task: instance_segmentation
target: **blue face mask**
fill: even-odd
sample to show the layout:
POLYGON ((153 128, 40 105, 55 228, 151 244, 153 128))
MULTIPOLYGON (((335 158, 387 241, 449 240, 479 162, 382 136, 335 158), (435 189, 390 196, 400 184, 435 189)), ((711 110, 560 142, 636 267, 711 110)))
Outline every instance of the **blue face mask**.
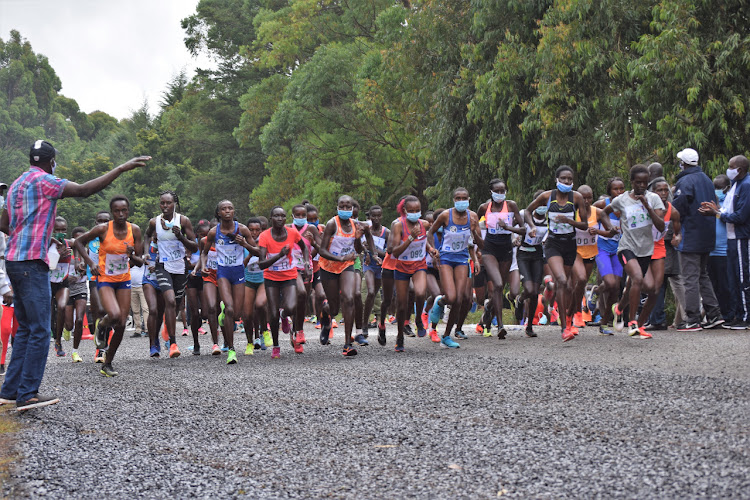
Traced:
POLYGON ((558 191, 564 193, 568 193, 572 191, 573 187, 572 185, 567 185, 562 183, 558 181, 556 186, 558 191))
POLYGON ((492 200, 497 203, 499 203, 505 201, 506 197, 506 193, 499 193, 491 192, 492 200))
POLYGON ((468 200, 464 200, 462 201, 455 201, 454 204, 455 209, 460 212, 465 212, 469 207, 469 202, 468 200))
POLYGON ((319 223, 319 220, 317 220, 313 222, 307 222, 311 225, 318 227, 319 223))
POLYGON ((293 221, 293 223, 295 226, 302 227, 307 223, 307 219, 305 218, 294 218, 293 221))
POLYGON ((546 214, 549 208, 546 206, 541 206, 536 208, 535 213, 541 216, 547 215, 546 214))
POLYGON ((421 216, 421 212, 416 212, 418 213, 408 213, 407 212, 406 217, 408 221, 413 223, 418 221, 419 220, 421 216))
POLYGON ((338 211, 338 215, 340 219, 344 220, 348 220, 352 216, 353 212, 352 210, 343 210, 339 209, 338 211))
POLYGON ((723 192, 723 190, 716 189, 715 192, 717 198, 720 203, 721 203, 725 200, 726 196, 726 193, 723 192))

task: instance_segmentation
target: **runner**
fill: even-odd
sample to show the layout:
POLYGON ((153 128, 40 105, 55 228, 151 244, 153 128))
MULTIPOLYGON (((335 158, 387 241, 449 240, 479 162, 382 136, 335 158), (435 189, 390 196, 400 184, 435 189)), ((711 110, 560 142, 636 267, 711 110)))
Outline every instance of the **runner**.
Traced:
MULTIPOLYGON (((201 298, 202 310, 206 316, 212 339, 211 355, 220 355, 222 351, 218 344, 219 321, 219 317, 217 271, 218 265, 215 245, 207 245, 207 239, 204 237, 200 239, 200 248, 201 254, 208 247, 206 262, 207 272, 201 272, 202 281, 203 281, 201 298)), ((209 222, 209 229, 216 227, 218 223, 215 218, 209 222)), ((197 276, 197 270, 193 271, 197 276)))
POLYGON ((296 313, 293 319, 293 332, 290 338, 295 352, 299 354, 303 353, 306 341, 304 333, 304 323, 308 298, 312 291, 313 273, 306 273, 306 268, 313 269, 312 254, 313 248, 319 246, 321 237, 317 227, 310 225, 307 221, 307 209, 305 205, 299 204, 292 207, 293 225, 302 237, 302 241, 294 245, 292 252, 293 258, 297 271, 297 306, 296 313), (307 246, 308 260, 304 260, 301 246, 307 246))
MULTIPOLYGON (((320 338, 321 343, 325 345, 329 342, 332 325, 330 318, 330 309, 325 294, 321 278, 318 247, 314 247, 312 252, 313 256, 313 312, 316 317, 316 328, 321 329, 320 338)), ((311 204, 306 205, 308 223, 316 227, 319 233, 323 234, 324 228, 319 223, 319 215, 317 207, 311 204)))
MULTIPOLYGON (((352 346, 352 332, 355 322, 354 298, 356 279, 353 266, 358 254, 362 252, 361 237, 365 231, 369 232, 369 227, 360 225, 358 221, 352 220, 353 210, 353 199, 347 195, 341 195, 337 202, 337 215, 328 221, 323 234, 322 241, 318 250, 320 256, 321 277, 332 320, 342 308, 345 331, 345 343, 343 351, 343 356, 353 356, 357 354, 357 350, 352 346)), ((359 345, 368 345, 367 341, 362 334, 355 339, 359 345)), ((321 330, 321 341, 327 343, 329 338, 324 338, 321 330)))
MULTIPOLYGON (((469 283, 469 246, 472 239, 481 245, 481 234, 479 227, 477 214, 469 209, 469 194, 467 188, 459 187, 453 191, 454 208, 443 211, 435 220, 429 230, 427 239, 432 242, 436 233, 442 228, 443 241, 439 249, 439 262, 440 281, 444 294, 438 301, 440 306, 449 305, 450 311, 441 342, 448 347, 453 347, 457 343, 450 338, 451 330, 455 324, 461 321, 464 306, 472 302, 471 289, 469 283)), ((468 338, 464 335, 460 336, 458 330, 455 335, 459 338, 468 338)))
POLYGON ((179 197, 172 191, 163 191, 160 196, 160 208, 162 213, 149 221, 146 236, 156 242, 158 257, 155 270, 159 286, 163 293, 164 309, 157 312, 163 314, 170 345, 169 350, 169 358, 175 358, 181 354, 177 346, 175 332, 177 312, 182 305, 187 278, 185 261, 186 251, 197 252, 198 248, 190 219, 183 215, 177 213, 175 209, 179 209, 179 197))
MULTIPOLYGON (((526 317, 525 326, 525 332, 528 337, 537 337, 537 334, 533 331, 533 327, 538 303, 541 303, 539 290, 544 276, 544 265, 543 242, 547 233, 546 215, 547 211, 547 206, 539 206, 532 215, 532 225, 526 224, 527 230, 519 246, 517 259, 524 291, 521 297, 521 301, 524 305, 526 317), (534 237, 530 236, 534 228, 534 237)), ((540 190, 534 193, 535 200, 544 192, 540 190)), ((526 208, 522 212, 525 220, 526 208)))
MULTIPOLYGON (((280 348, 278 338, 279 323, 281 317, 294 317, 297 305, 297 296, 296 289, 298 273, 292 259, 293 246, 303 238, 293 226, 286 226, 286 213, 282 207, 276 206, 271 211, 271 228, 261 233, 258 243, 260 248, 258 267, 264 270, 264 280, 270 320, 270 326, 273 345, 272 359, 278 359, 280 355, 280 348)), ((305 275, 312 274, 312 269, 309 265, 309 254, 306 244, 301 247, 303 260, 305 264, 305 275)))
MULTIPOLYGON (((513 263, 513 245, 511 237, 513 233, 524 236, 526 232, 523 220, 520 215, 516 201, 506 200, 507 188, 505 181, 496 178, 490 181, 489 185, 491 192, 492 200, 479 207, 478 215, 485 217, 487 232, 483 243, 482 254, 482 264, 493 287, 492 292, 492 307, 493 313, 497 320, 497 334, 499 339, 505 339, 507 332, 503 324, 502 312, 503 308, 503 292, 504 284, 510 282, 510 270, 513 263)), ((491 328, 492 315, 487 313, 485 327, 488 332, 491 328)))
MULTIPOLYGON (((95 332, 99 323, 100 318, 104 316, 105 312, 101 304, 97 286, 97 277, 91 272, 91 268, 87 267, 87 275, 89 282, 89 296, 90 306, 89 308, 91 320, 89 323, 89 328, 93 327, 93 331, 95 332)), ((87 249, 88 255, 93 262, 98 263, 98 253, 100 242, 98 238, 89 242, 87 249)), ((111 220, 109 211, 100 211, 96 214, 95 221, 95 227, 99 225, 108 223, 111 220)), ((95 363, 103 363, 105 358, 103 349, 95 348, 95 363)))
POLYGON ((245 298, 245 282, 243 258, 244 258, 243 247, 253 254, 258 252, 248 228, 234 220, 235 210, 231 200, 222 200, 216 206, 216 216, 220 223, 209 231, 206 238, 206 243, 201 254, 201 262, 202 272, 207 274, 209 270, 207 263, 209 248, 215 246, 217 254, 217 282, 220 298, 224 305, 224 320, 222 325, 225 343, 228 347, 226 364, 236 364, 237 360, 234 342, 235 317, 240 317, 245 298), (235 303, 237 307, 237 314, 235 314, 235 303))
MULTIPOLYGON (((74 364, 83 361, 78 351, 82 339, 83 329, 83 325, 88 297, 88 282, 86 270, 87 268, 83 255, 74 250, 74 254, 71 267, 71 278, 68 303, 66 307, 65 328, 69 331, 73 330, 73 348, 71 359, 74 364)), ((73 229, 71 234, 73 241, 86 232, 85 228, 80 226, 73 229)))
MULTIPOLYGON (((664 231, 658 231, 655 225, 652 230, 654 242, 654 248, 650 271, 653 277, 655 290, 653 294, 650 314, 653 310, 654 305, 658 302, 666 274, 672 275, 672 272, 667 273, 667 265, 672 259, 668 258, 668 252, 674 253, 682 240, 680 214, 668 200, 671 193, 669 184, 664 180, 650 184, 653 190, 661 199, 666 208, 664 212, 664 231), (672 236, 669 240, 669 250, 667 246, 667 234, 671 228, 672 236)), ((642 311, 640 315, 643 319, 643 323, 648 323, 649 315, 642 311)), ((653 331, 646 325, 646 331, 653 331)))
POLYGON ((62 348, 62 337, 65 319, 65 312, 69 297, 69 279, 72 254, 67 238, 67 221, 62 216, 57 216, 54 223, 54 232, 50 242, 57 247, 59 258, 55 268, 49 271, 52 297, 52 322, 55 344, 56 355, 63 358, 66 354, 62 348))
MULTIPOLYGON (((426 258, 427 252, 431 253, 434 259, 439 259, 439 252, 429 244, 427 233, 428 222, 421 218, 421 203, 417 197, 409 195, 404 198, 399 220, 393 225, 388 245, 388 252, 396 259, 394 277, 396 292, 398 299, 396 315, 397 321, 397 329, 396 352, 404 352, 404 326, 410 315, 408 296, 410 279, 413 283, 415 298, 416 310, 420 312, 423 308, 426 290, 426 258)), ((415 317, 420 338, 427 333, 420 314, 415 317)), ((441 346, 458 349, 459 345, 448 336, 441 340, 441 346)))
POLYGON ((365 323, 365 335, 367 335, 368 323, 373 310, 374 303, 382 285, 382 262, 385 257, 386 248, 390 233, 390 231, 381 225, 383 213, 382 207, 378 205, 373 205, 369 210, 369 219, 371 226, 371 233, 373 241, 373 247, 366 249, 365 265, 364 267, 367 290, 367 297, 364 304, 364 310, 363 315, 365 323))
POLYGON ((202 324, 205 314, 205 309, 202 305, 201 301, 201 297, 203 290, 203 275, 201 271, 201 260, 200 241, 205 238, 211 228, 210 223, 206 220, 200 220, 197 224, 195 229, 196 235, 196 241, 199 245, 199 251, 195 252, 190 252, 188 266, 189 270, 186 288, 186 298, 191 320, 190 327, 194 343, 193 348, 193 355, 200 355, 200 342, 199 338, 201 334, 202 324))
MULTIPOLYGON (((422 318, 423 325, 430 327, 428 334, 432 342, 439 343, 441 339, 437 332, 437 326, 443 315, 445 309, 441 305, 442 290, 440 284, 439 262, 434 261, 432 255, 428 252, 426 259, 427 271, 426 282, 428 297, 425 302, 422 318)), ((441 248, 444 228, 438 228, 433 236, 432 243, 433 248, 441 248)), ((424 217, 427 222, 431 226, 444 210, 442 209, 437 209, 434 211, 428 211, 424 217)))
POLYGON ((576 248, 575 229, 587 230, 588 226, 588 210, 580 193, 573 191, 573 169, 565 164, 556 170, 557 189, 541 193, 527 208, 525 214, 526 223, 532 228, 529 235, 532 239, 537 235, 532 215, 539 206, 547 206, 547 218, 549 222, 548 236, 544 245, 544 255, 554 277, 558 309, 563 341, 566 342, 575 337, 575 331, 572 326, 572 318, 566 315, 571 292, 569 287, 571 283, 569 278, 577 255, 576 248), (576 210, 580 212, 581 222, 572 219, 576 210))
MULTIPOLYGON (((588 226, 587 230, 576 229, 577 256, 572 270, 573 284, 573 298, 569 306, 568 315, 573 317, 573 329, 581 328, 586 326, 582 316, 582 303, 586 286, 593 269, 596 257, 599 252, 597 245, 597 236, 613 237, 619 232, 611 226, 609 217, 596 207, 592 206, 593 200, 593 192, 589 185, 580 185, 578 191, 582 196, 585 206, 589 211, 588 226), (604 227, 603 231, 600 227, 604 227)), ((576 212, 576 221, 580 222, 580 212, 576 212)))
MULTIPOLYGON (((245 266, 245 299, 242 316, 249 344, 252 344, 252 349, 265 349, 265 344, 262 337, 268 323, 266 314, 267 302, 264 281, 264 272, 258 265, 259 257, 246 250, 244 262, 245 266), (251 339, 257 334, 254 341, 251 339)), ((254 217, 248 220, 246 225, 254 241, 258 241, 261 233, 261 221, 254 217)), ((246 355, 251 354, 247 352, 250 346, 246 350, 246 355)))
POLYGON ((616 331, 620 331, 627 323, 630 337, 638 335, 641 339, 652 339, 651 334, 644 329, 643 325, 648 317, 657 297, 658 290, 652 267, 652 256, 654 252, 654 228, 660 232, 665 231, 664 214, 664 205, 659 195, 647 191, 649 177, 646 165, 636 164, 630 170, 631 191, 622 194, 613 200, 603 211, 608 215, 614 212, 621 213, 623 217, 622 230, 622 237, 619 243, 618 256, 622 263, 628 278, 623 296, 620 301, 612 306, 616 331), (637 320, 631 319, 636 316, 642 293, 646 293, 648 297, 637 320))
POLYGON ((128 222, 130 202, 125 196, 119 195, 110 199, 110 209, 114 220, 104 225, 99 225, 75 239, 76 250, 83 255, 85 246, 96 237, 100 239, 98 267, 87 254, 83 256, 87 264, 98 277, 97 285, 106 314, 100 321, 95 334, 95 341, 97 348, 102 349, 106 346, 106 337, 112 327, 115 333, 111 336, 106 352, 106 360, 99 372, 108 377, 113 377, 118 375, 111 365, 122 339, 130 309, 131 299, 130 264, 142 265, 143 261, 136 253, 136 248, 142 248, 141 231, 139 227, 128 222))
MULTIPOLYGON (((387 318, 388 310, 392 304, 395 292, 395 286, 394 273, 396 266, 396 259, 390 254, 390 247, 387 247, 385 255, 382 264, 382 297, 380 313, 380 321, 378 325, 378 343, 382 346, 386 346, 386 338, 385 323, 387 318)), ((393 234, 394 227, 401 220, 397 218, 391 224, 389 232, 389 243, 393 234)), ((405 196, 397 203, 397 211, 400 215, 403 211, 405 196)))

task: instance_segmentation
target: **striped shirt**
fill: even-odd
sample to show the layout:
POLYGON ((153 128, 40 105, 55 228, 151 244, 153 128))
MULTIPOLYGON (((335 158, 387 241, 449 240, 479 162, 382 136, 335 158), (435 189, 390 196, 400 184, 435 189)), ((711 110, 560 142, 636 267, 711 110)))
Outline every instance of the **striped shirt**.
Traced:
POLYGON ((6 258, 9 261, 47 260, 47 254, 50 243, 50 238, 54 228, 57 200, 62 197, 63 190, 68 181, 54 176, 35 166, 31 166, 28 171, 23 173, 20 177, 13 182, 9 190, 7 200, 7 208, 9 219, 10 233, 7 245, 6 258))

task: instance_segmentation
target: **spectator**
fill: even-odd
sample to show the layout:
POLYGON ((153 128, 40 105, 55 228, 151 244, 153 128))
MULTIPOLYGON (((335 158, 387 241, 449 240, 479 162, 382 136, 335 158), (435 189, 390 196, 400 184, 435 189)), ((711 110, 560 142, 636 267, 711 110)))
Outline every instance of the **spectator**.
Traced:
POLYGON ((148 305, 143 291, 142 282, 144 271, 144 265, 131 267, 131 307, 133 319, 133 325, 135 330, 131 337, 145 337, 149 335, 146 332, 146 325, 149 312, 148 305))
POLYGON ((717 215, 722 222, 726 223, 727 237, 727 259, 730 295, 737 297, 734 320, 724 326, 729 329, 738 330, 750 328, 750 262, 748 254, 750 250, 750 181, 747 174, 750 163, 746 157, 739 155, 730 159, 726 176, 733 182, 720 209, 714 201, 702 203, 701 212, 707 215, 717 215))
POLYGON ((673 204, 681 214, 682 230, 682 240, 679 246, 682 273, 685 290, 685 324, 678 326, 678 331, 696 331, 713 328, 724 323, 719 306, 707 270, 709 253, 714 249, 716 240, 715 223, 698 212, 704 202, 715 202, 716 198, 712 181, 702 170, 699 164, 699 154, 693 149, 687 148, 677 154, 681 171, 677 176, 673 204), (706 314, 706 322, 701 324, 701 298, 706 314))
POLYGON ((30 149, 30 168, 13 182, 8 193, 6 208, 0 219, 0 230, 9 235, 6 254, 6 269, 13 290, 15 311, 18 327, 12 355, 0 393, 0 404, 16 403, 17 410, 22 411, 59 402, 57 398, 39 395, 38 391, 44 374, 49 347, 51 308, 51 290, 49 282, 48 249, 56 215, 57 200, 66 197, 86 197, 103 189, 123 173, 145 164, 150 157, 135 158, 105 174, 81 185, 54 176, 57 151, 48 141, 37 140, 30 149))
MULTIPOLYGON (((720 306, 721 313, 726 323, 734 320, 737 295, 737 290, 730 294, 729 285, 729 274, 727 264, 727 234, 726 223, 717 217, 715 222, 716 232, 716 242, 714 250, 709 254, 708 269, 709 276, 716 296, 721 297, 720 306)), ((730 186, 730 180, 726 175, 720 174, 714 178, 714 185, 719 208, 724 201, 730 186)))

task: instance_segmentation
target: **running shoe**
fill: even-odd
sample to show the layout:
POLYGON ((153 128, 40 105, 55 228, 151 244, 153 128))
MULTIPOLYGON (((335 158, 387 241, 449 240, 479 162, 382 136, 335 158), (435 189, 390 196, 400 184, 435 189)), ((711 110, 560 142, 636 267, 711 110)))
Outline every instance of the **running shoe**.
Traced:
POLYGON ((266 330, 266 331, 263 332, 263 338, 264 346, 260 349, 265 350, 265 347, 269 347, 272 346, 273 340, 270 332, 266 330))
POLYGON ((20 412, 49 405, 58 403, 60 399, 53 397, 45 396, 41 396, 37 394, 36 396, 24 402, 16 404, 16 408, 17 412, 20 412))
POLYGON ((683 324, 679 326, 678 325, 677 331, 684 332, 690 332, 699 331, 703 330, 703 327, 698 323, 686 323, 688 324, 683 324))
POLYGON ((235 324, 234 331, 236 331, 239 333, 244 334, 245 332, 245 330, 243 322, 240 320, 241 321, 236 321, 235 324))
MULTIPOLYGON (((332 328, 336 329, 337 327, 338 329, 338 325, 335 319, 332 319, 332 328)), ((332 337, 332 334, 331 335, 332 337)))
POLYGON ((363 334, 365 338, 369 338, 369 329, 367 325, 365 325, 362 330, 363 334))
POLYGON ((329 341, 331 330, 331 325, 329 324, 327 325, 323 325, 322 329, 321 330, 319 338, 321 345, 326 345, 330 342, 329 341))
POLYGON ((212 347, 212 349, 211 354, 215 356, 216 355, 220 355, 222 351, 221 352, 221 348, 217 345, 219 344, 214 344, 212 347))
POLYGON ((579 328, 583 328, 586 326, 584 321, 583 318, 582 312, 578 312, 574 314, 572 323, 574 327, 579 328))
POLYGON ((279 359, 280 357, 280 347, 274 347, 273 346, 272 351, 271 359, 279 359))
POLYGON ((408 337, 416 337, 416 335, 413 331, 410 324, 406 324, 405 326, 404 324, 404 335, 408 337))
POLYGON ((62 345, 60 344, 56 344, 55 346, 56 352, 56 356, 59 357, 64 357, 66 354, 62 348, 62 345))
POLYGON ((105 359, 105 351, 103 350, 97 349, 95 352, 95 363, 104 363, 105 359))
POLYGON ((405 352, 404 346, 402 345, 398 345, 398 343, 395 347, 395 352, 397 352, 401 353, 405 352))
POLYGON ((365 337, 361 334, 360 334, 355 337, 354 341, 361 346, 365 346, 369 345, 369 343, 365 337))
POLYGON ((356 356, 357 354, 357 350, 350 345, 345 345, 342 354, 343 356, 348 357, 356 356))
POLYGON ((443 297, 443 295, 438 295, 435 299, 432 307, 429 313, 429 320, 431 324, 438 324, 442 317, 444 313, 444 306, 441 306, 439 302, 443 297))
POLYGON ((169 352, 169 358, 175 358, 179 357, 181 353, 176 343, 170 345, 169 352))
POLYGON ((726 323, 722 324, 722 328, 733 330, 745 330, 750 328, 750 323, 743 321, 740 319, 736 319, 728 324, 726 323))
POLYGON ((315 326, 316 329, 321 329, 321 324, 320 320, 318 320, 315 326))
POLYGON ((429 320, 429 316, 427 312, 423 311, 421 315, 422 326, 423 325, 427 325, 429 320))
POLYGON ((381 346, 385 346, 386 344, 386 334, 385 325, 381 323, 378 327, 378 342, 381 346))
POLYGON ((114 377, 118 375, 118 372, 114 370, 111 364, 107 363, 102 366, 102 367, 100 371, 101 374, 107 377, 114 377))
POLYGON ((258 350, 265 349, 265 346, 261 347, 261 340, 259 339, 255 339, 253 343, 254 349, 254 350, 258 350))
POLYGON ((285 316, 281 318, 281 326, 283 333, 289 334, 290 330, 290 323, 288 317, 285 316))
POLYGON ((73 352, 71 356, 71 360, 73 363, 77 363, 82 362, 82 359, 79 353, 77 352, 73 352))
POLYGON ((393 325, 394 324, 396 324, 396 317, 392 315, 389 315, 387 319, 388 322, 393 325))
POLYGON ((435 329, 431 329, 429 333, 430 340, 435 343, 439 343, 441 340, 436 330, 435 329))
POLYGON ((481 324, 477 324, 475 328, 475 332, 480 335, 484 333, 484 326, 481 324))
POLYGON ((456 338, 464 340, 469 338, 468 337, 462 330, 456 330, 454 334, 456 338))
POLYGON ((141 332, 135 331, 130 336, 130 338, 140 338, 141 336, 141 332))
POLYGON ((550 323, 554 325, 558 324, 559 318, 559 313, 557 309, 553 308, 550 313, 550 323))
POLYGON ((630 321, 628 324, 628 335, 631 336, 635 336, 640 334, 640 333, 637 321, 630 321))
POLYGON ((460 347, 460 344, 459 344, 453 340, 450 336, 446 336, 441 339, 440 343, 441 347, 454 349, 460 347))
POLYGON ((229 348, 229 346, 225 343, 224 343, 221 348, 221 352, 228 352, 229 348))
POLYGON ((182 336, 188 336, 189 332, 187 328, 184 328, 182 334, 182 336))
POLYGON ((526 336, 529 337, 533 338, 537 337, 537 334, 533 331, 533 327, 530 325, 526 327, 525 332, 526 336))
POLYGON ((15 405, 17 400, 13 399, 0 398, 0 406, 7 405, 15 405))
POLYGON ((192 354, 195 356, 200 356, 200 347, 198 344, 197 346, 193 346, 192 350, 192 354))
POLYGON ((304 346, 301 344, 297 342, 296 341, 293 347, 294 351, 294 352, 298 354, 302 354, 304 351, 304 346))
POLYGON ((226 364, 236 364, 237 362, 237 357, 236 352, 234 348, 230 348, 227 352, 227 357, 226 364))
POLYGON ((155 358, 161 357, 160 356, 160 351, 159 346, 151 346, 149 356, 155 358))
POLYGON ((297 336, 296 340, 298 344, 306 344, 306 340, 305 335, 303 330, 301 330, 297 332, 297 336))
POLYGON ((253 344, 248 343, 245 350, 245 355, 253 355, 254 353, 254 348, 253 344))
POLYGON ((201 326, 198 330, 199 335, 206 335, 207 333, 207 331, 202 327, 201 326))
POLYGON ((368 323, 367 327, 373 329, 378 327, 377 318, 376 319, 369 323, 368 323))
POLYGON ((599 325, 599 334, 601 335, 610 336, 614 334, 614 333, 609 325, 599 325))
POLYGON ((724 318, 718 317, 713 319, 709 319, 707 318, 706 322, 701 325, 703 329, 712 329, 719 326, 723 325, 725 322, 724 318))
POLYGON ((62 337, 65 341, 69 341, 71 337, 71 331, 65 328, 64 328, 62 333, 62 337))
POLYGON ((498 327, 497 337, 502 340, 506 338, 507 333, 506 329, 502 326, 498 327))
POLYGON ((579 331, 577 327, 575 325, 573 321, 570 321, 568 325, 570 329, 575 336, 579 335, 579 331))
POLYGON ((565 328, 562 332, 562 338, 563 342, 567 342, 575 338, 575 334, 568 328, 565 328))
POLYGON ((483 329, 483 337, 487 338, 492 337, 492 335, 491 328, 489 327, 485 329, 483 329))
POLYGON ((652 339, 652 335, 648 332, 642 327, 640 327, 639 330, 639 338, 642 339, 652 339))
POLYGON ((102 349, 106 347, 107 343, 107 335, 108 333, 106 328, 102 325, 100 320, 97 320, 96 324, 97 324, 95 336, 94 341, 96 349, 102 349))
POLYGON ((417 336, 421 338, 426 336, 427 332, 425 328, 420 326, 418 326, 417 331, 417 336))
POLYGON ((614 314, 613 324, 616 331, 621 332, 624 328, 624 320, 622 315, 622 311, 620 311, 617 304, 613 304, 612 308, 613 316, 614 314))

